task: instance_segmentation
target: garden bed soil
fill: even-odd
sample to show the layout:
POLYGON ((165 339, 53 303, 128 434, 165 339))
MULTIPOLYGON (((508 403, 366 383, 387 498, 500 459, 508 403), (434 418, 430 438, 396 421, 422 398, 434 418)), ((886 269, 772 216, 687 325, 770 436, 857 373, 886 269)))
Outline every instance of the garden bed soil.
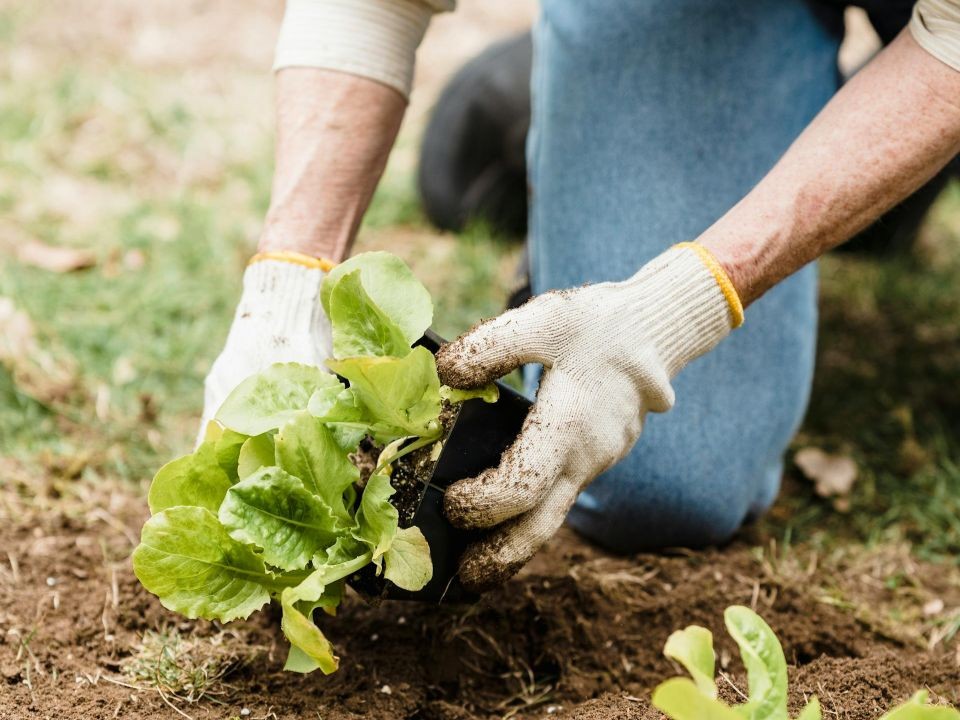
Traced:
MULTIPOLYGON (((42 503, 11 492, 0 505, 0 718, 56 718, 60 720, 103 718, 277 718, 461 720, 490 717, 611 719, 660 717, 648 704, 651 688, 679 671, 660 652, 670 632, 695 622, 713 629, 722 670, 721 691, 732 700, 745 684, 735 647, 722 629, 722 609, 733 603, 753 605, 780 635, 791 670, 791 706, 796 711, 811 692, 820 696, 827 717, 872 720, 922 686, 956 703, 960 677, 956 655, 940 646, 932 653, 869 628, 839 607, 819 601, 810 590, 814 583, 788 584, 770 577, 746 542, 707 552, 620 558, 605 555, 566 530, 517 577, 473 606, 461 607, 389 602, 373 608, 351 593, 336 618, 322 618, 322 626, 342 656, 341 670, 332 676, 283 673, 286 647, 276 613, 258 613, 253 620, 222 627, 212 622, 188 621, 163 609, 134 579, 128 557, 146 513, 144 499, 122 487, 100 487, 82 499, 60 500, 52 489, 42 503), (221 667, 197 672, 224 676, 209 683, 208 697, 189 704, 132 676, 130 667, 152 667, 141 641, 152 631, 189 640, 191 649, 176 660, 184 669, 212 657, 221 667)), ((943 598, 949 606, 960 604, 960 589, 943 598)))

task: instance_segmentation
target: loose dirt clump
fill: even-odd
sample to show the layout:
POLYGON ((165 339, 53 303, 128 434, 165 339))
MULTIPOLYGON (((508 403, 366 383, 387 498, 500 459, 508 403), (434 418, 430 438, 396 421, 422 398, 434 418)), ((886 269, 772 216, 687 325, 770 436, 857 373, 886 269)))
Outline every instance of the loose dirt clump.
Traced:
MULTIPOLYGON (((276 718, 463 720, 494 717, 659 718, 648 705, 651 688, 680 671, 660 654, 671 631, 695 623, 714 631, 720 668, 730 681, 721 680, 721 691, 732 699, 745 684, 736 649, 722 628, 722 609, 733 603, 753 605, 779 634, 791 667, 791 703, 797 708, 809 693, 818 693, 827 711, 852 720, 872 718, 924 685, 954 703, 960 676, 953 652, 940 645, 935 653, 894 640, 862 624, 852 613, 817 600, 814 581, 792 584, 770 572, 746 543, 708 552, 619 558, 605 555, 566 531, 519 576, 472 607, 432 606, 390 601, 374 608, 353 595, 345 602, 337 622, 323 625, 342 657, 341 670, 332 676, 284 674, 281 669, 286 650, 276 614, 262 613, 254 621, 229 624, 188 621, 164 610, 134 579, 128 557, 147 509, 131 489, 107 484, 71 494, 35 513, 23 488, 0 504, 0 718, 109 718, 229 717, 276 718)), ((943 598, 949 607, 960 604, 960 590, 943 598)))

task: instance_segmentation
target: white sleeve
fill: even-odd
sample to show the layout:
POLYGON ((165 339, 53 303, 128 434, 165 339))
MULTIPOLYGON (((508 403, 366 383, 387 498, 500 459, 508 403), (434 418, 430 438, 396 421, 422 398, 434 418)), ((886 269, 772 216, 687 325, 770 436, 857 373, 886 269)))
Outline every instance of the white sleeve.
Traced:
POLYGON ((310 67, 337 70, 369 78, 394 88, 406 97, 410 92, 416 50, 434 13, 453 9, 456 0, 288 0, 277 45, 274 66, 275 70, 288 67, 310 67))
POLYGON ((956 70, 960 71, 960 0, 918 0, 914 6, 909 28, 915 40, 927 51, 938 59, 956 70))

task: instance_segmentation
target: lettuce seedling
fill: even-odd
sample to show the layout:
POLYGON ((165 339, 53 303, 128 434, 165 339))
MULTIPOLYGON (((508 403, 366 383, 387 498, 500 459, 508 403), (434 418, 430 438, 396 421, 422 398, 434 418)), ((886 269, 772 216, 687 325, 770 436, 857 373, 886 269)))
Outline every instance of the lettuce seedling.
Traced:
POLYGON ((390 475, 393 463, 412 450, 442 441, 444 430, 440 421, 442 402, 457 403, 475 397, 496 401, 496 386, 466 393, 441 386, 432 353, 414 344, 432 323, 433 309, 429 294, 404 263, 388 253, 369 253, 355 256, 329 273, 321 288, 321 304, 331 322, 334 357, 327 370, 295 363, 278 363, 243 381, 224 401, 198 449, 161 467, 154 478, 147 497, 152 516, 145 524, 132 561, 138 579, 166 608, 190 617, 229 621, 248 616, 276 599, 283 611, 281 627, 291 644, 286 670, 334 672, 339 664, 332 646, 313 621, 317 608, 332 615, 341 601, 345 580, 368 565, 404 590, 417 591, 433 577, 429 545, 418 527, 400 528, 390 475), (376 467, 363 486, 351 457, 365 436, 383 448, 376 467))
POLYGON ((927 705, 928 694, 927 690, 919 690, 909 700, 886 713, 880 720, 960 720, 960 712, 952 707, 939 705, 927 705))
MULTIPOLYGON (((703 627, 691 626, 670 635, 664 648, 664 654, 684 667, 692 678, 679 677, 665 681, 654 690, 652 701, 654 706, 673 720, 788 720, 787 697, 787 666, 781 645, 770 627, 753 610, 740 606, 731 606, 724 613, 726 628, 737 644, 747 673, 748 694, 746 702, 731 707, 718 699, 714 677, 715 657, 711 632, 703 627)), ((960 720, 960 712, 950 707, 926 705, 927 693, 921 690, 907 702, 885 714, 881 720, 960 720)), ((821 710, 817 697, 812 696, 795 720, 822 720, 821 710)))

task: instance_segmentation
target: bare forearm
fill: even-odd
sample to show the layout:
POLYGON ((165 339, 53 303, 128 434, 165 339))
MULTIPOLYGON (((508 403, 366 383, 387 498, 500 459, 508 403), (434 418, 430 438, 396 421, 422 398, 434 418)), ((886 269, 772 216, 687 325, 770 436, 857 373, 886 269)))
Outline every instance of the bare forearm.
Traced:
POLYGON ((340 72, 311 68, 287 68, 277 73, 277 137, 276 160, 271 200, 259 246, 260 251, 290 250, 339 262, 347 255, 360 222, 382 173, 399 128, 407 102, 396 90, 372 80, 340 72))
POLYGON ((781 280, 858 232, 923 184, 960 151, 960 74, 930 55, 905 31, 865 69, 852 79, 819 114, 766 177, 746 197, 698 238, 727 270, 745 306, 781 280))

